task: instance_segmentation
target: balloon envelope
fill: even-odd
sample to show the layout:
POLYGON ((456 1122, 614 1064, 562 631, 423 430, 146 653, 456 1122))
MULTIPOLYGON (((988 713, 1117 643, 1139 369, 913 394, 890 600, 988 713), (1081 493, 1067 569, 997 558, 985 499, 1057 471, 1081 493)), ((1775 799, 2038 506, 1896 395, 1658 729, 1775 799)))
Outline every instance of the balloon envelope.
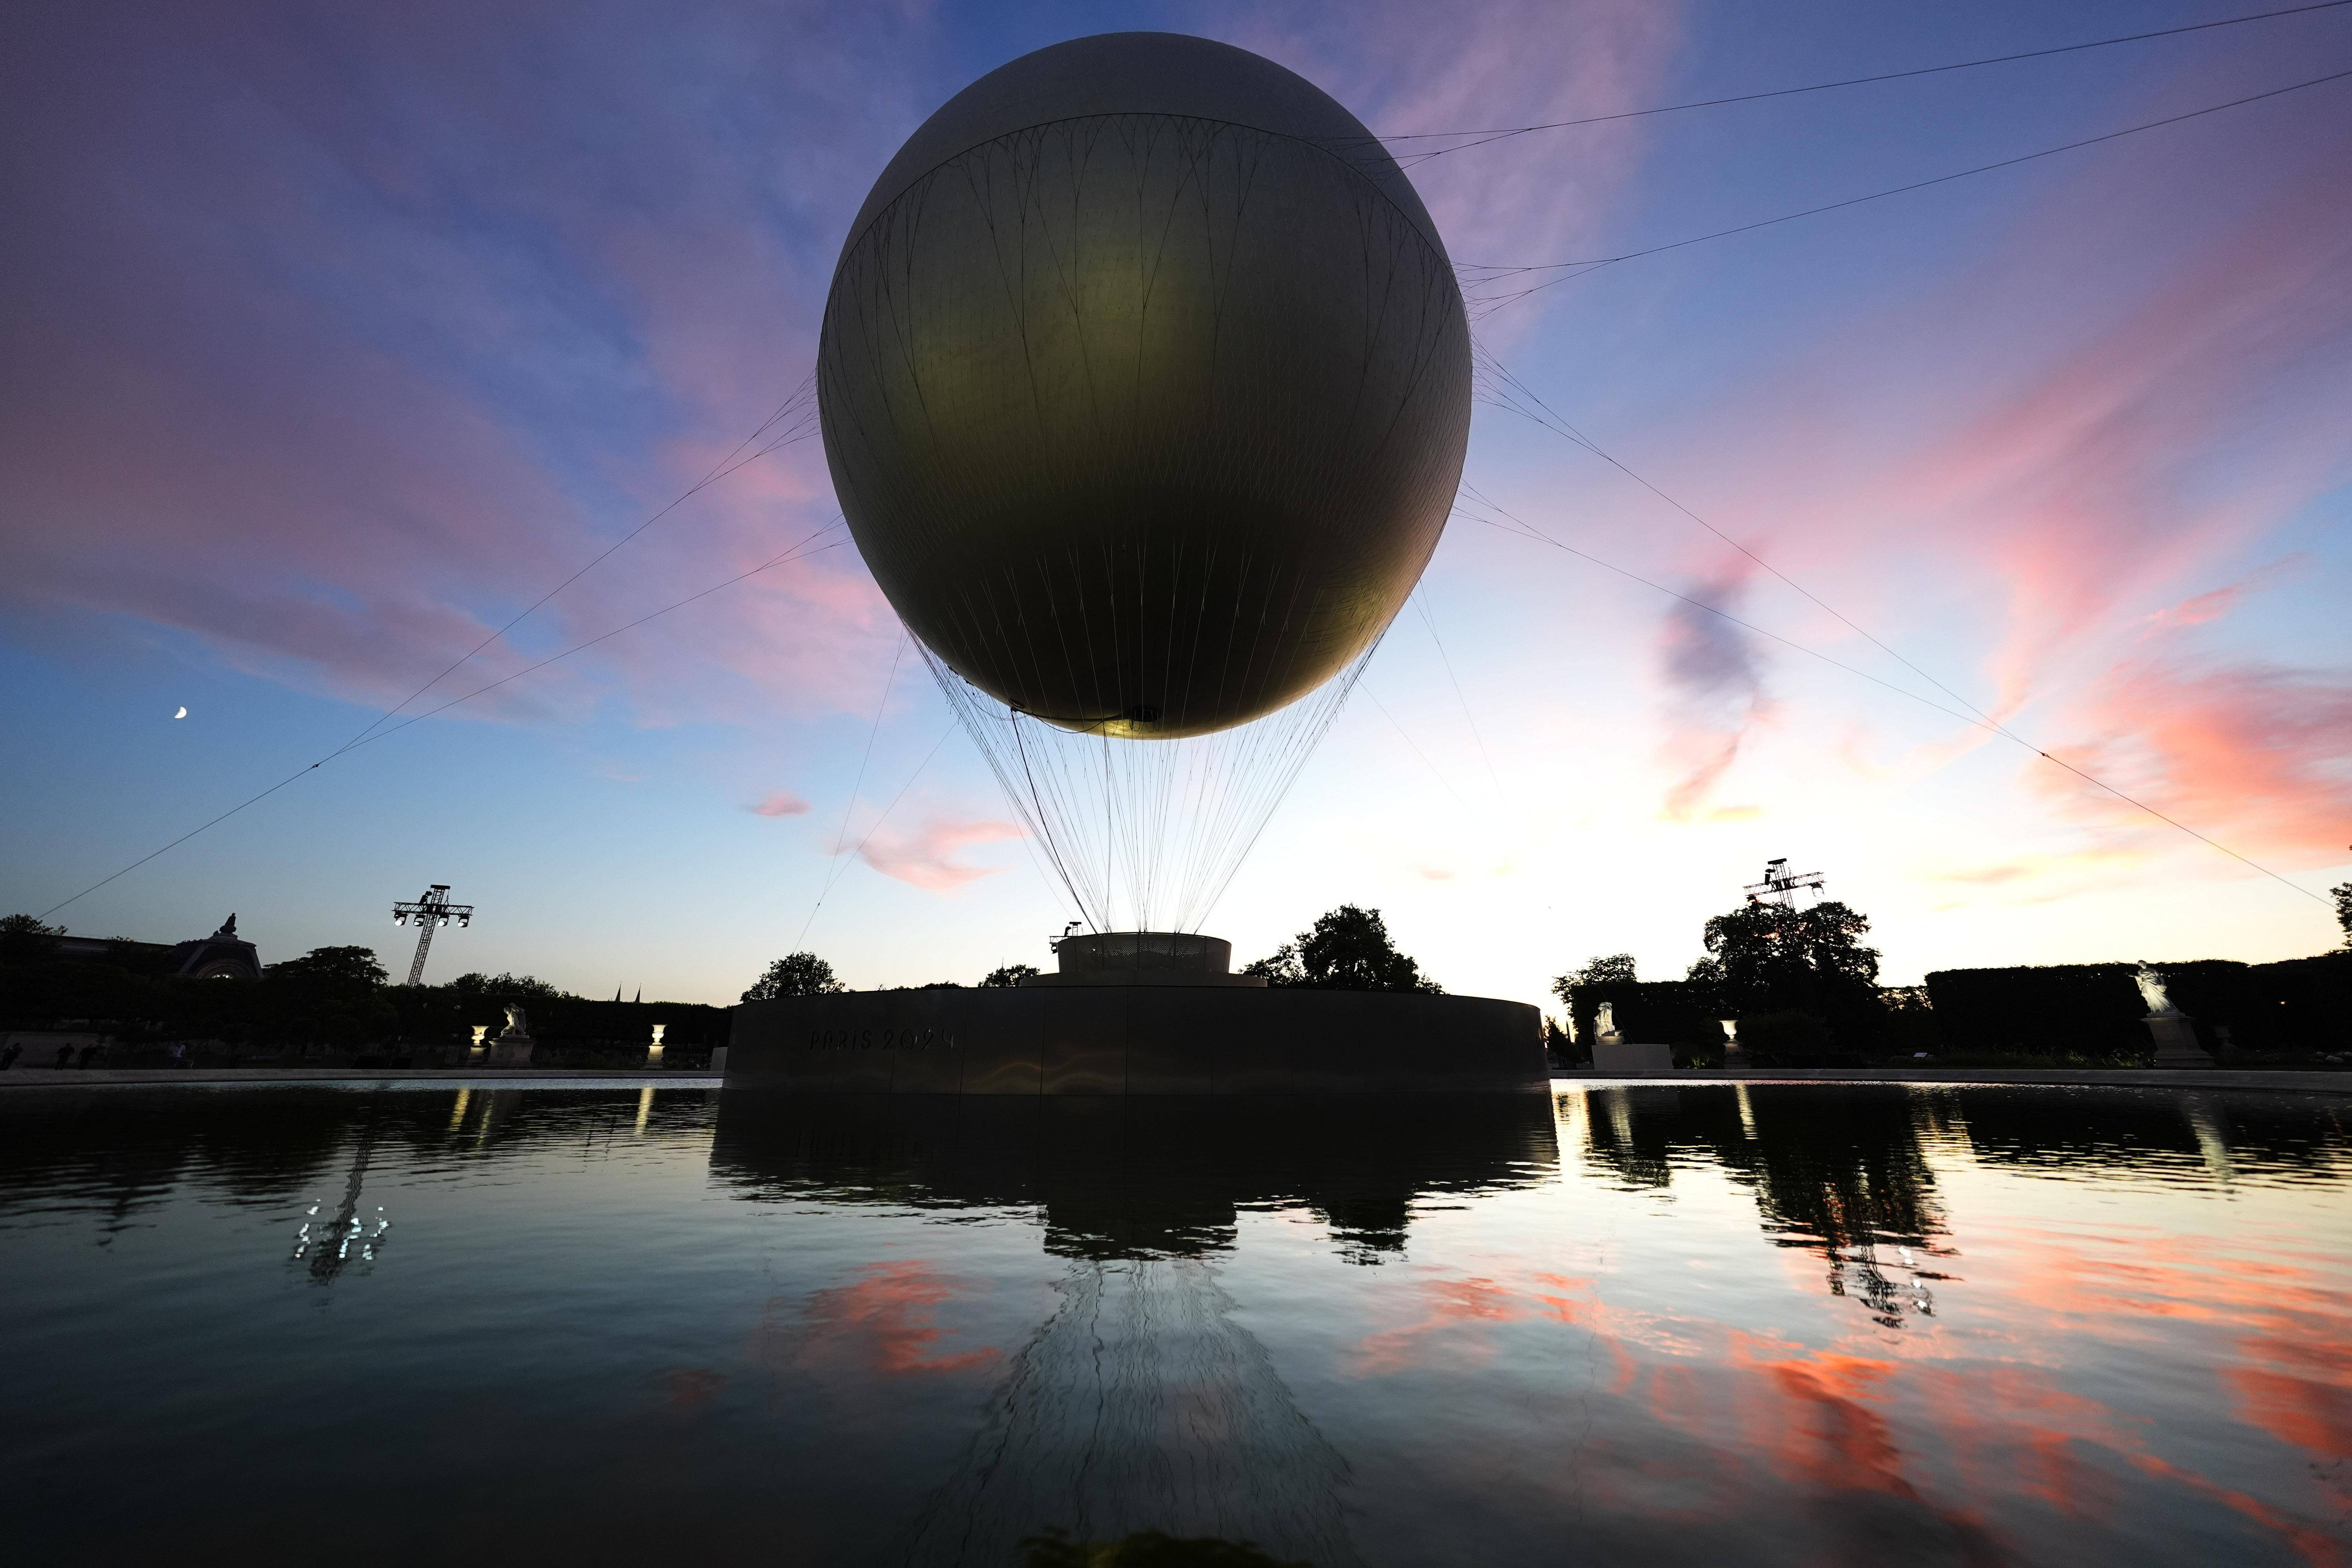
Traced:
POLYGON ((1371 647, 1411 591, 1441 534, 1459 479, 1470 414, 1471 353, 1460 293, 1433 224, 1395 163, 1346 110, 1306 80, 1247 51, 1181 35, 1133 33, 1077 39, 1014 60, 964 89, 920 127, 885 170, 852 227, 827 300, 817 387, 827 459, 852 534, 894 608, 930 650, 963 679, 1016 710, 1072 731, 1141 739, 1207 734, 1265 715, 1314 689, 1371 647))

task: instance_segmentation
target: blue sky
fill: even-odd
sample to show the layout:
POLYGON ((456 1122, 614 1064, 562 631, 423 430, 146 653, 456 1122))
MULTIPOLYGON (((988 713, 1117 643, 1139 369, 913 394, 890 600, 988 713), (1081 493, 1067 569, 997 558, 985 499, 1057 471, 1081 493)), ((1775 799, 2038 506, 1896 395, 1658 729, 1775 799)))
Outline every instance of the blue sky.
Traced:
MULTIPOLYGON (((267 5, 50 14, 8 61, 7 377, 0 416, 0 725, 10 739, 0 907, 42 910, 328 752, 685 489, 802 382, 844 226, 888 153, 941 100, 988 68, 1058 38, 1130 26, 1198 32, 1260 50, 1321 84, 1381 132, 1530 123, 2025 50, 2235 15, 2213 5, 1919 6, 1609 4, 1418 6, 411 7, 369 16, 267 5)), ((2315 891, 2352 869, 2352 557, 2345 525, 2352 377, 2352 80, 1910 195, 1612 267, 1486 317, 1481 342, 1602 448, 2020 733, 2315 891)), ((1791 855, 1874 918, 1891 980, 1961 963, 2304 954, 2336 940, 2326 907, 1946 714, 1580 560, 1458 519, 1422 589, 1462 692, 1410 611, 1208 927, 1255 955, 1342 900, 1370 904, 1449 989, 1537 1000, 1561 968, 1619 949, 1668 977, 1769 855, 1791 855)), ((806 944, 859 985, 913 983, 1038 962, 1066 917, 982 764, 911 661, 882 699, 898 629, 850 547, 775 569, 336 761, 56 915, 77 931, 176 941, 235 910, 268 958, 356 941, 403 962, 387 905, 442 880, 482 914, 436 952, 434 971, 522 969, 582 991, 727 1001, 772 956, 806 944)), ((2034 61, 1538 134, 1436 159, 1413 173, 1458 261, 1522 264, 1619 253, 1902 184, 2352 68, 2352 7, 2034 61)), ((1538 426, 1481 408, 1467 475, 1481 494, 1580 550, 1931 698, 1916 676, 1616 470, 1538 426)), ((814 441, 748 468, 680 506, 450 679, 454 695, 749 569, 831 517, 830 484, 814 441)))

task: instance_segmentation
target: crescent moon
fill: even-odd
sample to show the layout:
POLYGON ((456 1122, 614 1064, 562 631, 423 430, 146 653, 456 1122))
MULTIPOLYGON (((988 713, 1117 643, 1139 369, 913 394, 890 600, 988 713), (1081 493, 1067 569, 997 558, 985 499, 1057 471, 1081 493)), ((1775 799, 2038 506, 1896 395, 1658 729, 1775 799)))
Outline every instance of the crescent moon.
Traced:
POLYGON ((187 715, 188 710, 184 705, 178 708, 173 717, 176 719, 184 719, 187 715))

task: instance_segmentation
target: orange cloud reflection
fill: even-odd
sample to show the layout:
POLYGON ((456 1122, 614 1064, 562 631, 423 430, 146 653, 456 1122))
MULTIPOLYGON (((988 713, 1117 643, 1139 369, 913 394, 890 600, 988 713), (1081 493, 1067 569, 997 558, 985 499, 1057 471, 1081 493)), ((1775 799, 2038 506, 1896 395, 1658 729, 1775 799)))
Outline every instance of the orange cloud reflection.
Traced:
POLYGON ((843 1364, 884 1376, 961 1372, 988 1365, 999 1356, 993 1346, 951 1353, 938 1353, 947 1331, 934 1321, 936 1310, 957 1294, 951 1283, 920 1259, 868 1265, 852 1284, 814 1292, 797 1323, 788 1328, 762 1327, 759 1338, 790 1352, 782 1357, 761 1357, 806 1368, 843 1364))
POLYGON ((2040 1556, 2037 1517, 2106 1532, 2153 1502, 2148 1489, 2202 1500, 2237 1515, 2294 1558, 2323 1568, 2345 1558, 2326 1522, 2352 1500, 2329 1489, 2330 1467, 2352 1452, 2352 1321, 2344 1295, 2315 1271, 2207 1237, 2130 1234, 2113 1254, 2078 1245, 2067 1232, 1994 1224, 1972 1262, 1964 1331, 1938 1321, 1898 1337, 1833 1317, 1827 1344, 1696 1315, 1651 1312, 1608 1297, 1641 1298, 1637 1283, 1505 1269, 1415 1282, 1407 1321, 1362 1337, 1340 1355, 1342 1372, 1360 1379, 1432 1373, 1460 1378, 1500 1360, 1520 1379, 1546 1359, 1549 1335, 1575 1332, 1559 1360, 1618 1407, 1597 1423, 1611 1437, 1585 1447, 1587 1500, 1654 1519, 1719 1523, 1797 1506, 1821 1533, 1820 1562, 1871 1561, 1872 1520, 1910 1519, 1966 1563, 2005 1563, 2040 1556), (2309 1457, 2310 1481, 2292 1464, 2259 1497, 2175 1450, 2166 1424, 2067 1385, 2070 1362, 2150 1346, 2162 1337, 2191 1376, 2203 1365, 2237 1421, 2309 1457))

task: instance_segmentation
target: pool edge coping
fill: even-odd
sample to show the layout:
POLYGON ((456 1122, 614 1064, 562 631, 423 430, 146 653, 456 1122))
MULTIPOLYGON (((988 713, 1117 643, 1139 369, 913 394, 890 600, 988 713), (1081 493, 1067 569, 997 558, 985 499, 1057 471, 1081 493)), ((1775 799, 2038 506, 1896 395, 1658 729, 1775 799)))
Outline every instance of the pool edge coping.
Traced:
POLYGON ((445 1083, 452 1087, 557 1087, 567 1083, 626 1084, 631 1087, 717 1088, 722 1076, 703 1071, 530 1068, 501 1069, 478 1068, 421 1069, 169 1068, 146 1069, 13 1068, 0 1072, 0 1090, 68 1088, 111 1088, 270 1086, 445 1083))
MULTIPOLYGON (((1662 1075, 1602 1074, 1590 1070, 1554 1071, 1550 1083, 1659 1086, 1711 1083, 1785 1084, 1812 1082, 1880 1083, 1920 1086, 2105 1087, 2252 1089, 2352 1095, 2352 1072, 2209 1068, 2147 1069, 1852 1068, 1727 1069, 1690 1068, 1662 1075)), ((560 1087, 567 1084, 710 1089, 722 1087, 722 1076, 700 1071, 647 1071, 543 1068, 411 1068, 407 1069, 186 1068, 127 1069, 17 1068, 0 1072, 0 1089, 331 1085, 410 1085, 441 1083, 455 1087, 560 1087)))
POLYGON ((2252 1089, 2352 1095, 2352 1072, 2287 1069, 2231 1069, 2210 1068, 2088 1069, 1902 1068, 1675 1069, 1670 1075, 1602 1074, 1587 1069, 1553 1072, 1553 1082, 1658 1085, 1694 1083, 1790 1083, 1811 1082, 1887 1083, 1903 1085, 2185 1088, 2252 1089))

